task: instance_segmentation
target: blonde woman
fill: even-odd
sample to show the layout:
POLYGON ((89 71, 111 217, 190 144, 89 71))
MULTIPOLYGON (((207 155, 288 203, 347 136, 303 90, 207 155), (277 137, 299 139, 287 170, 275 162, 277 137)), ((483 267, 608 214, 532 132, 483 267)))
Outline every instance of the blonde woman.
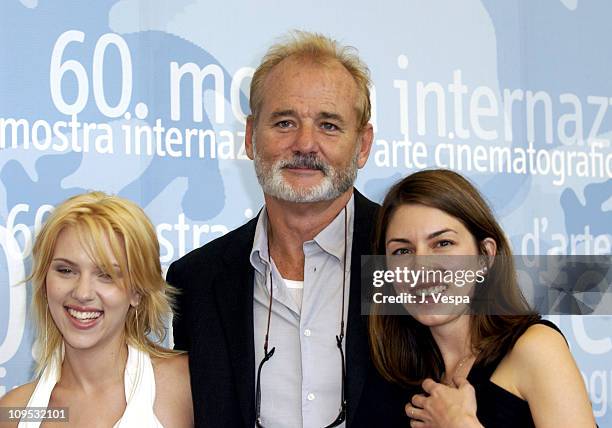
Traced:
MULTIPOLYGON (((59 205, 47 220, 36 240, 33 252, 33 305, 41 354, 37 366, 37 380, 13 390, 0 399, 0 406, 68 408, 69 426, 106 427, 193 427, 193 416, 187 356, 158 346, 149 337, 150 332, 159 339, 165 336, 164 324, 171 311, 169 288, 163 279, 159 258, 159 246, 153 226, 140 208, 129 200, 97 192, 72 197, 59 205)), ((40 422, 14 421, 5 426, 32 428, 40 426, 40 422)), ((52 421, 44 421, 43 426, 53 426, 52 421)))

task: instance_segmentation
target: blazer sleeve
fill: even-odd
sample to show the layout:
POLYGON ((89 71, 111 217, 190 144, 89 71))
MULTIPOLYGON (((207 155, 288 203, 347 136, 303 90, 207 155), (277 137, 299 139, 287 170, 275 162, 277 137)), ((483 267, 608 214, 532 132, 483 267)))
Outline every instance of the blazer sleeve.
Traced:
POLYGON ((175 297, 175 304, 173 314, 173 328, 174 350, 190 351, 190 331, 191 325, 190 321, 189 295, 188 282, 184 280, 180 272, 179 262, 174 262, 169 267, 166 278, 167 283, 174 287, 177 293, 175 297))

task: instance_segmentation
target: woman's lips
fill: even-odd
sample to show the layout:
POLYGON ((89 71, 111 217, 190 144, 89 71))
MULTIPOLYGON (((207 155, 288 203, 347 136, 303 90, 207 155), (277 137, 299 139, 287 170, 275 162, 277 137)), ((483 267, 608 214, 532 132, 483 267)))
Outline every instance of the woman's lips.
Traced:
POLYGON ((81 330, 86 330, 92 328, 99 323, 102 318, 105 312, 97 309, 83 308, 77 308, 69 306, 65 306, 65 311, 69 319, 74 327, 81 330))

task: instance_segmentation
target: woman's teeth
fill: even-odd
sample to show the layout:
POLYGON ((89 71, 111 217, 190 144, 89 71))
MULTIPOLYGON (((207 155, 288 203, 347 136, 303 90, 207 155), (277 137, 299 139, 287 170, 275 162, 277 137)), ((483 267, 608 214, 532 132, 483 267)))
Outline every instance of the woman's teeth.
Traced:
POLYGON ((420 289, 418 292, 421 294, 425 295, 429 295, 441 293, 445 291, 448 287, 445 285, 433 285, 435 286, 431 286, 424 288, 420 289))
POLYGON ((72 309, 73 308, 68 308, 68 312, 71 316, 80 320, 96 319, 102 315, 102 312, 83 312, 72 309))

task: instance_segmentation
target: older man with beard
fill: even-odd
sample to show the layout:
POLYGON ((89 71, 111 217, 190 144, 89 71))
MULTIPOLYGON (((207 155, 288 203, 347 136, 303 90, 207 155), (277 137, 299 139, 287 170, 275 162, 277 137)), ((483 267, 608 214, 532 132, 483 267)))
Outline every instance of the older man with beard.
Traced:
POLYGON ((369 71, 352 50, 316 33, 293 32, 286 42, 271 47, 253 76, 250 95, 251 115, 247 120, 245 145, 249 157, 254 160, 256 175, 264 193, 265 205, 258 217, 234 231, 194 251, 171 265, 167 278, 180 292, 174 326, 175 347, 189 352, 190 367, 196 426, 217 427, 377 427, 409 426, 402 407, 409 401, 409 393, 381 379, 370 361, 365 317, 360 315, 360 255, 370 253, 371 228, 378 206, 353 189, 358 168, 365 166, 372 145, 373 131, 370 120, 369 71))

